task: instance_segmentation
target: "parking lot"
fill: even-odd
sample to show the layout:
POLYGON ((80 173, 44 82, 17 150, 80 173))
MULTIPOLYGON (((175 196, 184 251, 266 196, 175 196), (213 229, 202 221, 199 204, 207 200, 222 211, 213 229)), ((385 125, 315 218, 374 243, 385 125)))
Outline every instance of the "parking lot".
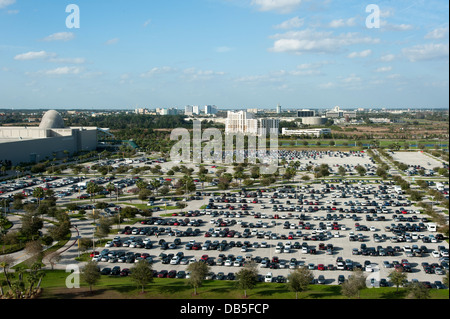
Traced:
POLYGON ((407 165, 415 166, 419 166, 425 169, 432 169, 436 167, 442 167, 442 162, 438 161, 427 155, 422 152, 418 151, 419 152, 393 152, 392 156, 394 160, 398 161, 407 165))
MULTIPOLYGON (((114 274, 126 275, 136 261, 143 259, 152 262, 155 276, 174 276, 185 277, 188 263, 202 259, 212 266, 210 278, 231 280, 245 263, 253 259, 257 264, 261 281, 268 273, 272 274, 272 281, 283 282, 294 267, 305 266, 312 270, 316 280, 323 276, 319 283, 336 284, 351 274, 350 270, 359 268, 365 271, 368 286, 383 286, 391 271, 399 267, 408 272, 408 281, 416 280, 429 283, 436 289, 448 268, 448 244, 440 238, 436 232, 428 227, 428 222, 393 184, 374 179, 359 179, 354 168, 358 165, 366 166, 368 177, 376 168, 371 158, 362 152, 325 152, 280 151, 280 158, 289 161, 301 161, 300 172, 310 165, 328 164, 333 175, 338 175, 338 166, 346 167, 347 179, 332 179, 316 183, 305 182, 295 183, 291 186, 276 186, 269 188, 254 188, 248 191, 237 190, 208 192, 198 183, 196 198, 188 201, 185 209, 155 212, 153 218, 130 226, 109 237, 105 247, 96 247, 92 259, 97 260, 102 271, 114 270, 114 274), (174 216, 160 217, 169 212, 174 216)), ((2 184, 2 197, 9 198, 15 192, 31 192, 32 188, 39 186, 52 188, 58 198, 58 204, 70 203, 85 192, 84 184, 90 179, 104 185, 109 182, 108 178, 97 178, 68 177, 60 178, 30 177, 2 184)), ((112 182, 126 194, 129 189, 135 187, 136 179, 131 176, 117 178, 112 182)), ((89 221, 83 222, 74 221, 82 237, 93 238, 94 228, 89 221)), ((59 262, 61 266, 74 263, 74 258, 80 254, 74 246, 63 254, 59 262)), ((116 208, 126 206, 128 201, 115 201, 114 197, 107 202, 114 202, 117 206, 111 209, 113 215, 116 208)), ((163 172, 173 167, 174 163, 160 163, 163 172)), ((132 166, 138 167, 146 163, 138 162, 132 166)), ((213 173, 216 168, 208 166, 208 170, 213 173)), ((164 207, 161 201, 153 204, 164 207)), ((93 204, 86 200, 84 206, 93 204)), ((27 201, 35 200, 30 196, 27 201)))
POLYGON ((443 275, 448 269, 448 244, 427 227, 428 223, 403 196, 396 193, 393 186, 376 183, 343 183, 337 181, 289 188, 262 189, 257 191, 225 193, 220 196, 204 193, 199 200, 191 202, 189 213, 162 218, 155 217, 147 222, 130 226, 127 233, 120 233, 104 247, 98 247, 99 254, 104 250, 105 258, 96 257, 101 268, 131 268, 136 260, 145 258, 152 262, 155 272, 160 276, 175 275, 181 271, 180 276, 190 262, 202 259, 210 265, 215 277, 220 279, 233 278, 246 261, 253 260, 257 263, 261 277, 271 272, 274 280, 284 280, 293 268, 304 265, 313 271, 315 278, 323 274, 326 284, 337 284, 340 274, 347 278, 351 269, 360 268, 366 272, 368 285, 374 277, 374 286, 379 286, 393 269, 401 267, 408 272, 408 281, 415 280, 431 282, 442 281, 443 275), (205 209, 199 208, 206 204, 210 205, 205 209))

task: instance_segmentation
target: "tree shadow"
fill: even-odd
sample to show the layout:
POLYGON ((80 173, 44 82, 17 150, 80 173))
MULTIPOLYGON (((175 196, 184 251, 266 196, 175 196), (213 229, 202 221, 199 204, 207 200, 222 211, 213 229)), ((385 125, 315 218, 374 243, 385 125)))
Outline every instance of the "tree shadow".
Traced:
POLYGON ((403 299, 406 297, 407 293, 407 291, 405 290, 399 290, 398 292, 395 290, 391 290, 393 291, 388 291, 384 292, 380 295, 380 299, 403 299))
POLYGON ((315 292, 305 292, 308 294, 308 298, 313 299, 325 299, 333 297, 342 296, 341 290, 341 286, 331 285, 326 287, 325 287, 319 291, 315 292))
POLYGON ((173 281, 175 282, 168 283, 164 283, 160 285, 157 286, 157 291, 162 294, 170 294, 179 293, 187 290, 191 290, 192 288, 183 281, 184 282, 179 282, 173 281))

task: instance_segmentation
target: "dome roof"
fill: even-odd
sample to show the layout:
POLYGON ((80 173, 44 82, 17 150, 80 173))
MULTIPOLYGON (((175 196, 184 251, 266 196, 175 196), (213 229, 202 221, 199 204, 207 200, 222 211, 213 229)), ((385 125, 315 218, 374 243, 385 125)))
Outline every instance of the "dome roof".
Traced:
POLYGON ((65 128, 64 121, 60 114, 56 111, 55 110, 51 110, 46 112, 42 118, 39 128, 44 129, 56 129, 65 128))

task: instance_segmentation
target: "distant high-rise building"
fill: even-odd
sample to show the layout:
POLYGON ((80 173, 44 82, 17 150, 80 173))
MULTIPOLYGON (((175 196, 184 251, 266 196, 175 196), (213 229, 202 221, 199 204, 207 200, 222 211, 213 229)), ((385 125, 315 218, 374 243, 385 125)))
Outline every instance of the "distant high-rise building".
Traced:
POLYGON ((230 134, 239 133, 251 135, 261 135, 278 134, 279 128, 280 119, 270 119, 266 118, 262 119, 256 119, 254 113, 249 113, 244 111, 234 112, 229 111, 228 116, 226 122, 225 133, 230 134))
POLYGON ((356 111, 345 111, 341 110, 339 106, 337 106, 331 111, 326 112, 326 117, 329 118, 341 118, 345 117, 352 118, 356 118, 356 111))
POLYGON ((150 113, 148 109, 144 108, 137 108, 139 109, 135 109, 135 114, 138 114, 143 115, 148 114, 150 113))
POLYGON ((312 117, 316 116, 316 112, 312 110, 303 109, 305 110, 301 110, 297 111, 297 117, 303 118, 304 117, 312 117))
POLYGON ((207 115, 212 115, 217 114, 217 107, 214 105, 205 105, 204 113, 207 115))
POLYGON ((194 109, 192 111, 194 115, 198 115, 200 114, 200 110, 199 106, 195 106, 191 107, 194 109))
POLYGON ((280 104, 278 104, 276 109, 276 113, 279 114, 281 114, 282 108, 280 104))
POLYGON ((200 113, 199 106, 191 106, 189 105, 185 107, 185 115, 191 116, 194 115, 199 115, 200 113))
POLYGON ((189 105, 185 107, 185 115, 189 116, 193 115, 193 107, 189 105))
POLYGON ((264 118, 258 120, 258 135, 262 136, 266 136, 272 134, 277 135, 279 132, 279 128, 280 120, 278 119, 270 119, 264 118))
POLYGON ((160 109, 159 111, 159 115, 177 115, 178 112, 177 109, 173 108, 170 108, 166 109, 160 109))

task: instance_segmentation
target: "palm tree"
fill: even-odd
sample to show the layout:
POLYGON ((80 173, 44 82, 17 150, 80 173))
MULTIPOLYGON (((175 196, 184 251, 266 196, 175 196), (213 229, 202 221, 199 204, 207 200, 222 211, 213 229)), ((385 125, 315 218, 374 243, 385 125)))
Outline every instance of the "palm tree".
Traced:
POLYGON ((43 188, 39 187, 38 187, 33 190, 33 197, 34 197, 38 200, 38 204, 39 206, 42 199, 43 199, 45 194, 43 193, 45 193, 43 188))
POLYGON ((12 286, 8 273, 8 269, 12 262, 13 261, 11 257, 7 256, 4 256, 0 262, 0 267, 2 267, 4 272, 4 276, 7 283, 10 289, 12 290, 12 286))

